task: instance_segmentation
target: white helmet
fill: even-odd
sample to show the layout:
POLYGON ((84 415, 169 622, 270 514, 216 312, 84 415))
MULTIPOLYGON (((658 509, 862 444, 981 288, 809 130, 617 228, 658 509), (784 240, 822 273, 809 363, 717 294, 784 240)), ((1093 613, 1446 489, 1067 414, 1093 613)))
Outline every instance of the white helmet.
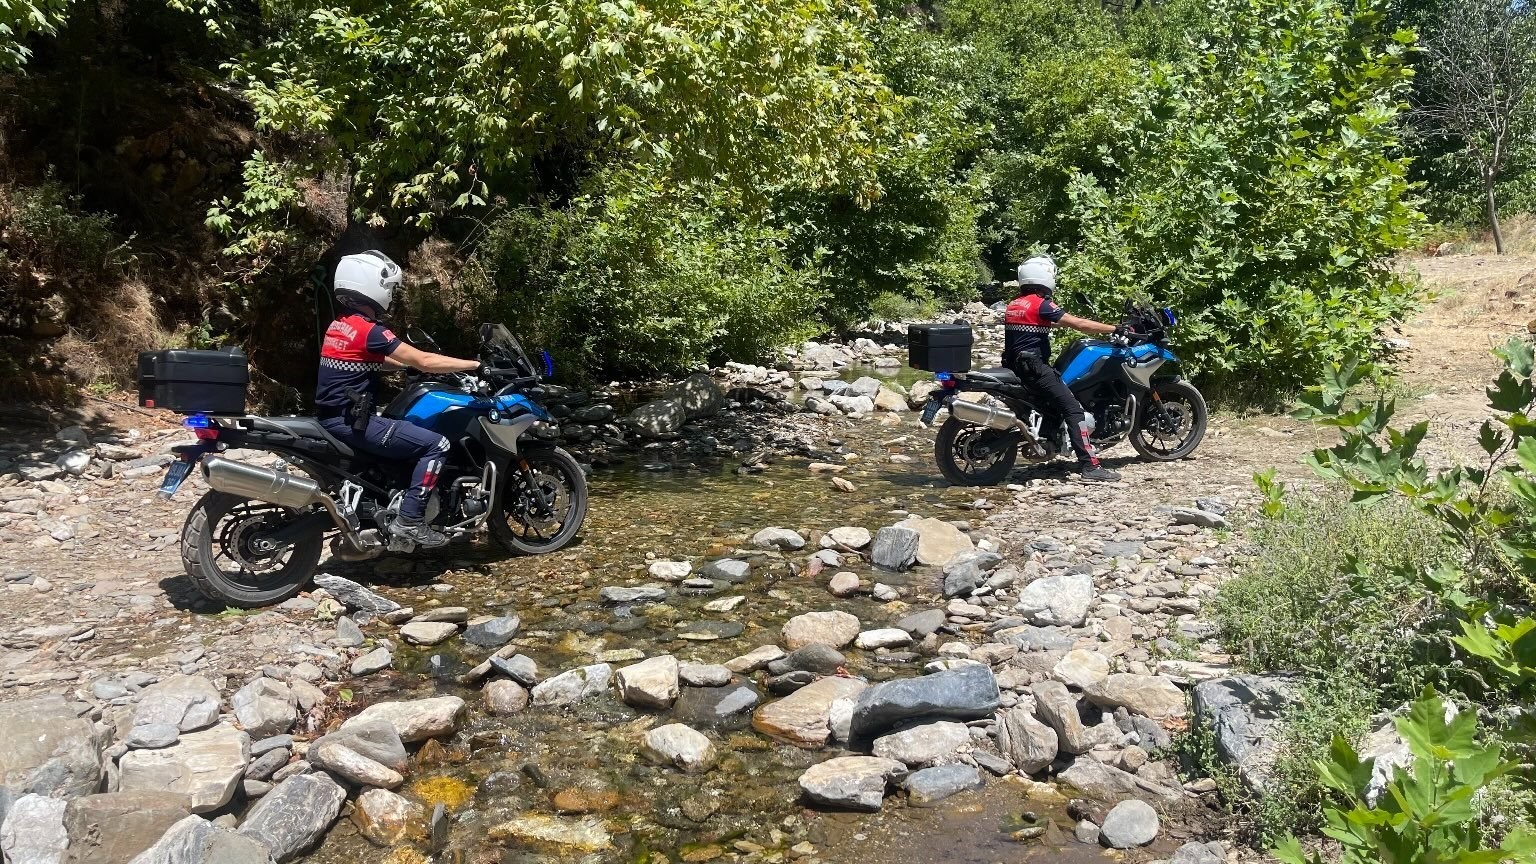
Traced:
POLYGON ((333 282, 333 288, 336 299, 346 306, 356 308, 370 308, 375 315, 384 315, 390 307, 394 292, 402 282, 402 269, 380 251, 369 251, 345 256, 338 263, 333 282))
POLYGON ((1053 291, 1056 285, 1057 266, 1052 258, 1048 256, 1036 256, 1028 259, 1018 266, 1017 275, 1020 286, 1038 286, 1043 289, 1042 293, 1048 295, 1053 291))

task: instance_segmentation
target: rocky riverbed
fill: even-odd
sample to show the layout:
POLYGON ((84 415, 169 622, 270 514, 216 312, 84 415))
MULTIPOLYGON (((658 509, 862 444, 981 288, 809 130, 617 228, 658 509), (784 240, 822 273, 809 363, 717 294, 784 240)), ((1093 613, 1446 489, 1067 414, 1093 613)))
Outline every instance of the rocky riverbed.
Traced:
MULTIPOLYGON (((1306 434, 1218 421, 1197 459, 1169 466, 1125 462, 1121 484, 1081 485, 1058 465, 1019 470, 1007 488, 949 489, 931 466, 932 433, 914 424, 917 376, 901 368, 899 347, 872 339, 850 346, 806 345, 784 358, 785 371, 739 366, 639 405, 640 416, 679 417, 649 404, 703 391, 711 408, 668 429, 635 421, 593 431, 593 505, 582 543, 552 557, 504 560, 483 543, 357 565, 328 561, 312 592, 254 614, 208 607, 179 575, 178 526, 200 489, 194 480, 170 503, 153 495, 170 447, 186 436, 150 422, 16 433, 0 456, 0 569, 7 612, 0 631, 0 842, 6 862, 445 861, 907 861, 921 855, 959 861, 1124 848, 1135 859, 1211 864, 1238 851, 1204 844, 1211 784, 1183 781, 1167 746, 1190 722, 1241 723, 1246 689, 1209 641, 1202 605, 1242 557, 1240 526, 1254 468, 1304 451, 1306 434), (1190 690, 1206 693, 1202 717, 1191 716, 1190 690)), ((1263 735, 1227 735, 1235 758, 1263 735)))

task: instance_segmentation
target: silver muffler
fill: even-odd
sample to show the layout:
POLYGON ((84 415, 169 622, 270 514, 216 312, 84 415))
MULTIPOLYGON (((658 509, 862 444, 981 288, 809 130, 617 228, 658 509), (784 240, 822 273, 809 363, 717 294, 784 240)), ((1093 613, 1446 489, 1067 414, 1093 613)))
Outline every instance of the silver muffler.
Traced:
POLYGON ((1017 415, 1007 409, 989 406, 973 402, 956 399, 948 405, 951 416, 962 422, 979 425, 998 430, 1005 431, 1023 427, 1017 415))
POLYGON ((320 490, 319 484, 308 478, 251 465, 220 457, 208 456, 202 462, 203 477, 213 490, 295 509, 301 509, 330 498, 320 490))
POLYGON ((341 511, 333 497, 321 490, 319 484, 309 478, 210 455, 203 458, 201 465, 204 478, 211 489, 225 493, 294 509, 301 509, 317 504, 324 507, 344 536, 359 549, 365 548, 358 540, 355 527, 341 511))

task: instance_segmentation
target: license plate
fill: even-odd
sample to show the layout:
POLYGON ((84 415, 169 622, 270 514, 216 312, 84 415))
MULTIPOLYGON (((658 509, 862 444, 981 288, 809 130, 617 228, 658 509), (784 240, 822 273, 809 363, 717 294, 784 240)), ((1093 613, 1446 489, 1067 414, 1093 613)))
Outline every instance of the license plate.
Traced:
POLYGON ((943 405, 942 399, 930 399, 923 411, 921 417, 921 421, 923 425, 930 425, 943 405))
POLYGON ((168 498, 175 494, 179 487, 189 474, 193 463, 189 461, 176 461, 171 464, 160 486, 159 495, 163 497, 168 498))

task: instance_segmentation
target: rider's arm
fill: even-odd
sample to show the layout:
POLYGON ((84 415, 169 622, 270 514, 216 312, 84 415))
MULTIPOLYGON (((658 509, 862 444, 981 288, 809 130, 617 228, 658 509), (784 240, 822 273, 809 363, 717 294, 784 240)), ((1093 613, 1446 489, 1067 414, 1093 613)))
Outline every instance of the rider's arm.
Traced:
POLYGON ((425 352, 402 342, 385 357, 385 364, 393 368, 410 368, 429 373, 472 372, 481 368, 478 360, 466 360, 435 353, 425 352))
POLYGON ((1090 319, 1083 318, 1068 314, 1063 314, 1057 323, 1081 332, 1091 334, 1112 334, 1116 332, 1117 327, 1090 319))

